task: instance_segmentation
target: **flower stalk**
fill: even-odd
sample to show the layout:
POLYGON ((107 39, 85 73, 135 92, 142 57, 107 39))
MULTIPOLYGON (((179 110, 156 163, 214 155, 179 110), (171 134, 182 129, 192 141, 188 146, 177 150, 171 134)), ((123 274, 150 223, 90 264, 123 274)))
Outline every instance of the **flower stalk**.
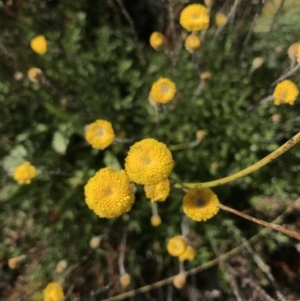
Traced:
POLYGON ((291 148, 295 145, 300 141, 300 131, 298 133, 277 149, 261 160, 254 164, 232 175, 212 181, 200 183, 184 183, 180 184, 178 183, 173 186, 176 188, 193 188, 212 187, 222 185, 230 182, 235 181, 246 176, 266 165, 271 162, 291 148))
POLYGON ((230 212, 243 218, 251 221, 258 224, 271 229, 281 232, 289 236, 298 239, 296 240, 300 240, 300 233, 297 232, 292 230, 289 230, 282 226, 277 224, 271 223, 266 222, 264 221, 248 215, 232 208, 226 206, 222 204, 220 204, 219 207, 224 210, 230 212))

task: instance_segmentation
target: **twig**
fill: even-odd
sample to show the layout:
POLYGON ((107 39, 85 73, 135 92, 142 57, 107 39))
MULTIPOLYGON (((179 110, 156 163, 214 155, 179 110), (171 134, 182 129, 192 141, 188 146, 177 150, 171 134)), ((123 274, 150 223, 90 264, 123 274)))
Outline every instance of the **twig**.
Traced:
POLYGON ((270 271, 270 267, 267 265, 265 263, 259 255, 255 251, 247 241, 245 238, 242 238, 242 241, 246 243, 246 248, 248 252, 252 255, 254 260, 259 268, 265 273, 269 280, 271 282, 275 289, 275 292, 279 300, 284 300, 284 297, 279 290, 279 288, 274 277, 270 271))
POLYGON ((212 187, 222 185, 239 179, 244 177, 249 174, 259 169, 277 158, 295 145, 300 141, 300 131, 298 133, 277 149, 264 158, 252 165, 232 175, 212 181, 199 183, 189 183, 175 184, 174 187, 179 188, 186 187, 184 188, 205 187, 212 187))
POLYGON ((65 296, 62 301, 66 301, 73 291, 75 287, 75 283, 73 283, 69 288, 65 296))
POLYGON ((138 36, 135 28, 134 23, 132 19, 126 9, 122 1, 123 0, 116 0, 124 16, 129 24, 133 37, 137 47, 139 56, 140 62, 142 66, 145 66, 146 62, 144 55, 139 45, 138 36))
POLYGON ((259 16, 260 16, 261 9, 261 5, 257 10, 257 11, 252 21, 248 32, 243 44, 243 50, 246 47, 251 37, 255 26, 259 16))
MULTIPOLYGON (((238 301, 242 301, 242 299, 239 292, 236 280, 231 267, 229 265, 224 262, 220 262, 219 264, 222 271, 230 277, 230 285, 233 293, 238 301)), ((212 248, 216 256, 220 256, 221 254, 217 246, 214 236, 212 232, 209 232, 208 235, 212 248)))
POLYGON ((249 220, 253 222, 272 229, 283 233, 289 236, 297 239, 300 240, 300 233, 290 230, 287 229, 282 226, 276 224, 270 223, 264 221, 248 215, 246 214, 229 207, 226 206, 222 204, 220 204, 220 209, 230 212, 243 218, 249 220))
POLYGON ((252 280, 252 279, 248 278, 244 280, 244 285, 249 285, 250 287, 250 288, 255 290, 265 298, 266 300, 271 301, 277 301, 271 297, 259 286, 252 280))
POLYGON ((300 69, 300 63, 298 63, 295 67, 283 75, 281 76, 271 84, 271 86, 275 86, 278 82, 282 81, 287 78, 294 74, 294 73, 300 69))
POLYGON ((228 15, 227 21, 226 22, 223 26, 219 27, 218 28, 215 33, 214 36, 211 48, 213 49, 215 45, 217 39, 220 34, 226 26, 234 17, 236 13, 238 6, 239 2, 241 2, 241 0, 235 0, 235 1, 228 15))
POLYGON ((282 10, 283 6, 284 6, 285 0, 282 0, 275 14, 274 15, 273 19, 268 32, 271 32, 276 22, 281 10, 282 10))

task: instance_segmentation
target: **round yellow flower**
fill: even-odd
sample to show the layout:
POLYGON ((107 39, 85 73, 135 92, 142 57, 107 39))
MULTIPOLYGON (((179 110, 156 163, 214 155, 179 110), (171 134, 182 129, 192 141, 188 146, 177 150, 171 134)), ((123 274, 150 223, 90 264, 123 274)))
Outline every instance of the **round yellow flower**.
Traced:
POLYGON ((115 137, 113 128, 111 123, 105 120, 101 120, 99 119, 94 122, 88 125, 86 130, 85 133, 85 137, 87 141, 94 149, 98 149, 102 150, 106 148, 113 143, 115 137))
POLYGON ((179 260, 183 262, 183 261, 187 260, 189 261, 193 261, 196 255, 195 249, 193 247, 189 246, 187 246, 185 252, 179 256, 179 260))
POLYGON ((299 46, 300 48, 300 42, 295 42, 297 43, 293 43, 288 49, 288 53, 287 51, 289 57, 292 61, 296 61, 299 56, 297 53, 298 51, 299 46))
POLYGON ((151 221, 151 225, 154 227, 156 227, 160 225, 161 223, 161 219, 159 215, 157 214, 153 215, 152 214, 151 221))
POLYGON ((42 74, 42 70, 38 68, 34 67, 33 67, 29 69, 27 73, 28 78, 31 82, 38 83, 39 79, 39 78, 42 74))
POLYGON ((201 44, 201 41, 199 37, 198 36, 194 34, 191 34, 186 38, 185 43, 185 48, 191 53, 195 52, 196 50, 200 48, 201 44))
POLYGON ((165 144, 151 138, 147 138, 135 143, 130 149, 125 160, 125 169, 131 181, 143 185, 150 185, 158 183, 166 179, 170 174, 174 166, 174 162, 170 151, 165 144))
POLYGON ((44 36, 43 35, 39 35, 31 40, 30 45, 32 50, 37 53, 41 55, 45 54, 47 51, 47 42, 44 36))
POLYGON ((227 21, 227 16, 222 13, 218 12, 217 14, 216 12, 215 21, 216 25, 219 27, 221 27, 225 25, 227 21))
POLYGON ((209 188, 194 188, 189 190, 183 199, 183 210, 186 215, 190 218, 196 221, 205 221, 211 218, 218 213, 219 209, 219 201, 217 195, 209 188))
POLYGON ((152 33, 150 37, 150 44, 154 49, 158 50, 162 49, 165 44, 165 38, 163 34, 155 31, 155 32, 152 33))
POLYGON ((176 256, 178 256, 182 255, 185 251, 187 246, 185 240, 180 236, 176 236, 172 238, 171 238, 168 243, 167 245, 167 249, 170 255, 178 257, 176 256))
POLYGON ((297 87, 292 81, 288 80, 284 80, 276 85, 273 95, 275 105, 279 105, 283 103, 287 103, 291 105, 293 105, 298 96, 299 92, 298 88, 297 87))
POLYGON ((119 281, 122 287, 125 288, 130 285, 131 281, 131 278, 129 274, 127 273, 125 273, 121 275, 119 279, 119 281))
POLYGON ((62 287, 59 283, 55 282, 51 282, 53 283, 49 283, 43 291, 44 299, 44 301, 61 301, 64 299, 64 295, 62 287))
POLYGON ((95 212, 99 217, 110 218, 114 218, 119 216, 129 211, 134 201, 134 195, 133 188, 130 183, 130 181, 124 170, 117 171, 113 170, 109 167, 99 170, 88 182, 85 186, 85 200, 89 208, 95 212))
POLYGON ((27 161, 21 164, 22 165, 17 166, 14 172, 13 178, 19 183, 17 184, 30 184, 32 179, 36 177, 37 174, 36 169, 30 162, 27 161))
POLYGON ((160 79, 153 83, 153 84, 150 91, 149 98, 154 101, 158 103, 166 103, 172 100, 173 100, 174 97, 176 93, 176 84, 167 78, 160 78, 160 79))
POLYGON ((180 19, 179 21, 182 27, 186 29, 188 31, 197 31, 201 30, 206 29, 209 27, 209 13, 208 9, 204 6, 200 4, 190 4, 183 9, 180 15, 180 19))
POLYGON ((161 201, 165 201, 168 196, 169 196, 170 188, 170 183, 168 179, 164 179, 164 180, 155 184, 150 185, 146 185, 145 184, 144 189, 147 199, 148 197, 151 201, 152 202, 161 201))

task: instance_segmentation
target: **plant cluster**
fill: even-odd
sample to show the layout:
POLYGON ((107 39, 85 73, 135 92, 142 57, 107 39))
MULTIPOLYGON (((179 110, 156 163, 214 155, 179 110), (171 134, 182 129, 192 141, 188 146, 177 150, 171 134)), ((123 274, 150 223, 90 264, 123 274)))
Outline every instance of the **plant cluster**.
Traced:
MULTIPOLYGON (((259 31, 256 18, 268 15, 269 1, 247 4, 232 0, 222 6, 207 0, 203 3, 157 2, 159 12, 168 19, 165 25, 152 29, 147 38, 147 45, 142 45, 137 27, 122 1, 118 0, 104 7, 95 4, 95 12, 112 12, 99 22, 93 11, 86 11, 84 1, 66 5, 58 3, 54 13, 29 3, 24 5, 21 21, 8 19, 0 38, 0 52, 6 57, 5 66, 0 73, 0 104, 4 104, 0 123, 3 133, 0 138, 1 175, 0 201, 4 208, 0 218, 5 230, 3 241, 0 245, 1 271, 9 279, 13 272, 24 274, 23 281, 27 284, 24 300, 62 301, 80 296, 86 300, 113 299, 112 294, 125 293, 117 298, 123 298, 172 283, 177 290, 186 287, 187 278, 208 266, 213 257, 228 259, 229 249, 239 244, 251 254, 249 275, 238 274, 229 263, 220 264, 224 295, 239 297, 242 293, 237 283, 240 276, 251 291, 258 287, 248 279, 260 276, 262 296, 269 297, 262 287, 271 285, 278 297, 280 292, 272 274, 262 263, 257 263, 258 252, 251 248, 251 238, 259 229, 249 225, 247 220, 264 227, 267 249, 274 250, 282 244, 292 244, 288 237, 300 240, 298 228, 278 225, 286 215, 294 213, 300 224, 296 199, 299 195, 297 183, 300 179, 299 153, 293 148, 300 140, 297 111, 299 94, 300 44, 297 40, 296 20, 282 45, 278 38, 284 29, 278 16, 282 7, 277 5, 268 33, 259 31), (155 285, 135 292, 131 290, 142 286, 143 278, 155 285), (39 16, 32 20, 34 8, 40 10, 39 16), (119 24, 123 21, 128 23, 128 30, 119 24), (91 284, 83 284, 86 279, 92 279, 91 284), (14 43, 20 37, 20 46, 14 43)), ((11 298, 17 279, 6 281, 14 284, 4 286, 3 293, 11 298)), ((291 289, 292 298, 300 297, 300 293, 291 289)))

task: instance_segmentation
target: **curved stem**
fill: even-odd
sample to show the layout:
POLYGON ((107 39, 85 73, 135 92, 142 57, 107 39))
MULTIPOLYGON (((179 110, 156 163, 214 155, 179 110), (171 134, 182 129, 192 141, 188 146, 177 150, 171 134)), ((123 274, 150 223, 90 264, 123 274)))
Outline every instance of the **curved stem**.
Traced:
POLYGON ((269 223, 264 221, 248 215, 232 208, 226 206, 222 204, 220 204, 219 207, 224 210, 230 212, 239 216, 243 218, 251 221, 258 224, 272 229, 283 233, 289 236, 297 239, 300 240, 300 233, 297 232, 292 230, 289 230, 282 226, 277 224, 271 223, 269 223))
POLYGON ((178 184, 178 183, 173 186, 176 188, 191 188, 198 187, 196 188, 205 187, 212 187, 221 185, 234 181, 243 177, 259 169, 265 165, 269 163, 284 153, 300 141, 300 132, 298 132, 295 136, 290 139, 285 143, 277 149, 261 160, 254 164, 232 175, 212 181, 200 183, 186 183, 178 184))

